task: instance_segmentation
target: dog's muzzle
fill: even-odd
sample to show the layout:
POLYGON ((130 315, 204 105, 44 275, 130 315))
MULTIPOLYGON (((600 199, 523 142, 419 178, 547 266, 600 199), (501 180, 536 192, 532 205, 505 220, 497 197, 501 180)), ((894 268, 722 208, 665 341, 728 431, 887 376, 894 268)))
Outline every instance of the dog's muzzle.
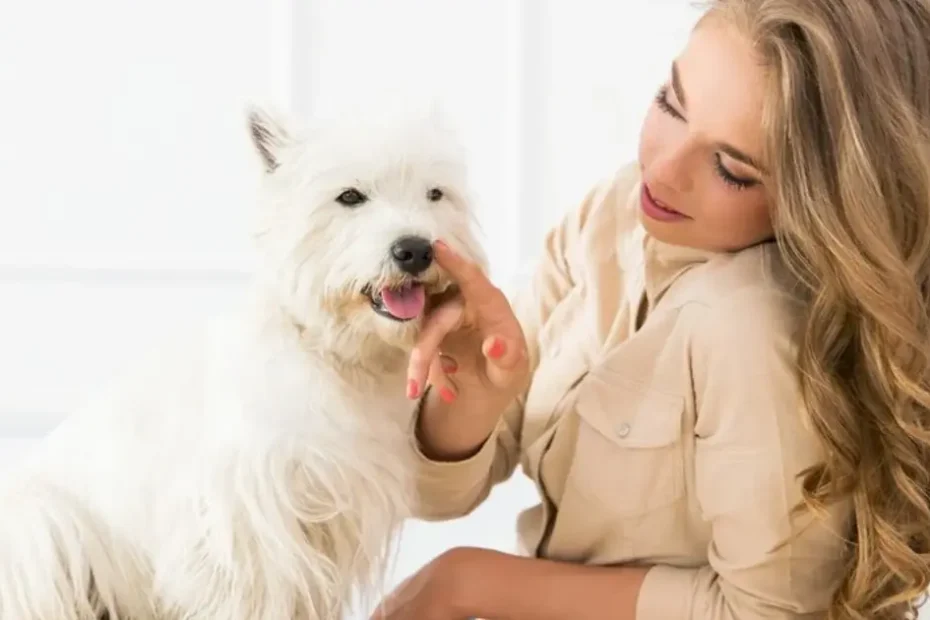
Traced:
POLYGON ((376 291, 371 287, 366 287, 365 292, 371 302, 372 308, 377 314, 398 322, 406 322, 415 319, 423 314, 426 306, 426 287, 420 282, 412 280, 403 283, 398 286, 385 286, 376 291))

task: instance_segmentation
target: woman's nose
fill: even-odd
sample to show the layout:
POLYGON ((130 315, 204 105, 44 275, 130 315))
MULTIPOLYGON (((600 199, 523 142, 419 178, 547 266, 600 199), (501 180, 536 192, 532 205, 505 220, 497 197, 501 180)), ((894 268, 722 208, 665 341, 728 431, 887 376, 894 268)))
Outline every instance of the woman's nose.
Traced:
POLYGON ((653 184, 657 184, 677 193, 689 193, 693 188, 693 170, 696 158, 694 150, 685 142, 664 149, 653 161, 648 177, 653 184))

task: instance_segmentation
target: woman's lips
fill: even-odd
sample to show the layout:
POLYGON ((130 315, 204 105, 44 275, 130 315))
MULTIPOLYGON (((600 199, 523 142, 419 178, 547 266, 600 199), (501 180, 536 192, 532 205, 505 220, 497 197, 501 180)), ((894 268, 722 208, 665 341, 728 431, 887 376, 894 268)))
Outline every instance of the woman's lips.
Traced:
POLYGON ((689 218, 687 216, 671 208, 654 198, 647 185, 643 182, 641 193, 641 207, 644 213, 649 217, 656 220, 666 222, 676 221, 689 218))

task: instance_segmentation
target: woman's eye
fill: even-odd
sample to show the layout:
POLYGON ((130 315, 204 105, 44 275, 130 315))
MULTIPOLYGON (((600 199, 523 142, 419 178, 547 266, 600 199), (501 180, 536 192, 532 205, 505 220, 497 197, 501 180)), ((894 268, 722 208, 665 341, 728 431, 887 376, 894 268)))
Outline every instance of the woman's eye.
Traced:
POLYGON ((357 206, 367 201, 367 196, 366 196, 358 190, 354 188, 351 188, 344 191, 337 196, 336 201, 340 204, 348 207, 357 206))
POLYGON ((431 188, 427 193, 427 197, 429 201, 433 202, 437 202, 443 198, 444 194, 442 190, 438 188, 431 188))
POLYGON ((716 153, 714 156, 714 167, 717 174, 725 183, 739 190, 745 189, 757 185, 758 181, 751 179, 747 179, 739 177, 730 172, 723 164, 720 154, 716 153))
MULTIPOLYGON (((724 165, 721 158, 720 153, 714 153, 713 164, 716 174, 729 186, 739 190, 745 189, 759 184, 755 179, 742 178, 730 172, 724 165)), ((659 91, 655 99, 656 104, 663 112, 680 121, 686 121, 685 117, 672 106, 669 100, 669 86, 663 86, 659 91)))

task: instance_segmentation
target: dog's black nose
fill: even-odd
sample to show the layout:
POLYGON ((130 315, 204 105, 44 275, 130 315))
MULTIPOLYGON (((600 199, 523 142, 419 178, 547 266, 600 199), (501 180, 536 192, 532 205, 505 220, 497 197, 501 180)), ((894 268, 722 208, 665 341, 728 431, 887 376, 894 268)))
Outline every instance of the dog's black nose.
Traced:
POLYGON ((422 237, 411 236, 398 239, 391 249, 392 257, 399 268, 406 273, 412 275, 417 275, 429 268, 433 259, 433 253, 431 243, 422 237))

